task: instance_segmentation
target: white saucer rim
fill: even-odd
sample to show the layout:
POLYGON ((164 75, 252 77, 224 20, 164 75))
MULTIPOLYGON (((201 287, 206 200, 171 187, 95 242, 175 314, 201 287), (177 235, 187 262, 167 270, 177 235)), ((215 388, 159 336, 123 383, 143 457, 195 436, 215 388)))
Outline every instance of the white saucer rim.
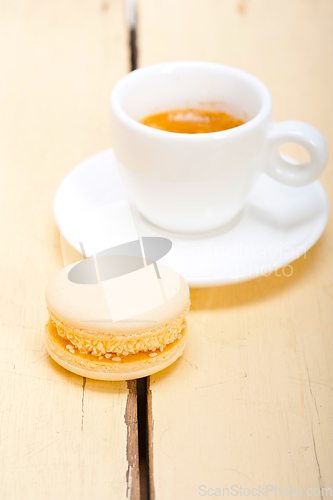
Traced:
POLYGON ((60 196, 62 190, 62 186, 68 181, 68 179, 74 176, 78 170, 81 170, 87 164, 94 160, 98 160, 98 157, 106 155, 111 153, 113 156, 113 152, 112 148, 108 148, 97 153, 87 158, 82 161, 69 171, 61 181, 58 186, 55 193, 53 201, 53 212, 56 224, 60 231, 60 227, 59 220, 57 214, 56 207, 57 201, 60 196))
MULTIPOLYGON (((326 227, 329 216, 329 201, 325 190, 319 180, 311 184, 318 190, 323 206, 323 219, 321 224, 315 229, 318 229, 302 243, 302 249, 297 258, 290 258, 283 259, 270 267, 270 274, 274 273, 298 259, 314 246, 322 235, 326 227)), ((109 148, 93 155, 87 158, 74 167, 61 181, 56 191, 53 202, 53 212, 56 224, 59 230, 70 245, 76 249, 80 253, 80 249, 71 243, 66 232, 60 229, 61 225, 57 213, 56 205, 61 193, 63 184, 71 177, 88 164, 102 156, 111 154, 114 158, 113 148, 109 148)), ((215 278, 196 279, 186 280, 191 288, 204 288, 230 285, 247 282, 264 276, 260 271, 251 273, 251 275, 228 277, 228 279, 221 280, 221 277, 215 278)), ((177 239, 176 235, 161 228, 156 227, 156 230, 162 232, 166 237, 169 233, 171 241, 177 239)), ((146 218, 145 222, 155 228, 146 218)))
MULTIPOLYGON (((329 218, 329 203, 326 191, 320 182, 317 180, 311 184, 319 191, 323 204, 325 218, 323 218, 322 224, 318 226, 317 231, 302 243, 302 252, 300 252, 296 258, 288 258, 280 260, 274 267, 274 265, 270 266, 270 274, 272 274, 297 260, 305 254, 317 243, 324 232, 329 218)), ((265 274, 259 273, 254 273, 250 276, 230 278, 222 282, 218 279, 193 280, 191 283, 191 288, 204 288, 212 286, 226 286, 234 284, 242 283, 263 277, 265 274)))

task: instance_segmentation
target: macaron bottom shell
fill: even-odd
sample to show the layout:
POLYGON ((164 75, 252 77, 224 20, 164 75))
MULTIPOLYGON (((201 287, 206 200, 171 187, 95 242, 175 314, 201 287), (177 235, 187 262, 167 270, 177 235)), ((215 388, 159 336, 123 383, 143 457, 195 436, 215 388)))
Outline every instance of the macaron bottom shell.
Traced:
POLYGON ((154 352, 142 352, 120 357, 121 361, 113 361, 112 358, 117 356, 115 355, 108 359, 99 359, 94 355, 80 353, 76 348, 73 355, 66 347, 68 341, 58 335, 55 325, 50 320, 46 325, 45 329, 46 333, 46 348, 52 359, 64 368, 78 375, 93 379, 100 380, 118 381, 135 379, 151 375, 169 366, 177 360, 182 354, 184 350, 187 338, 187 326, 182 332, 182 336, 166 346, 163 351, 157 350, 154 352), (154 353, 154 357, 149 355, 154 353))

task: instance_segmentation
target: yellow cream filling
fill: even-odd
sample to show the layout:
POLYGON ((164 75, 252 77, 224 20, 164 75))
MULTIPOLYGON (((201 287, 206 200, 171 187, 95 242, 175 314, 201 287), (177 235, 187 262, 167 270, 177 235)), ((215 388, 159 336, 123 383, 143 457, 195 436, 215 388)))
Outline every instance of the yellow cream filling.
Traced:
POLYGON ((186 325, 185 316, 190 306, 175 320, 171 323, 158 328, 124 336, 113 336, 106 340, 102 339, 100 334, 89 332, 73 328, 57 319, 55 316, 50 313, 50 321, 55 324, 58 334, 63 338, 67 339, 80 353, 89 354, 100 357, 101 356, 109 357, 108 354, 114 353, 125 356, 130 353, 135 354, 139 352, 155 351, 158 349, 163 350, 165 346, 175 341, 179 336, 186 325))

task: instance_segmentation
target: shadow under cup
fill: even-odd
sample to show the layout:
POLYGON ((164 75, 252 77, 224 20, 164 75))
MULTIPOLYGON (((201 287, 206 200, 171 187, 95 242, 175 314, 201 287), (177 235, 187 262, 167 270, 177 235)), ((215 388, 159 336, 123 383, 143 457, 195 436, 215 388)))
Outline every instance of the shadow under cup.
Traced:
POLYGON ((195 233, 213 230, 231 221, 242 209, 252 187, 263 168, 263 151, 272 108, 269 90, 256 78, 240 70, 214 63, 179 62, 175 63, 163 63, 133 71, 118 82, 111 95, 112 138, 117 167, 130 199, 144 216, 155 225, 174 232, 195 233), (138 122, 146 116, 179 108, 191 108, 224 111, 245 121, 243 125, 223 131, 203 134, 183 134, 154 129, 138 122))

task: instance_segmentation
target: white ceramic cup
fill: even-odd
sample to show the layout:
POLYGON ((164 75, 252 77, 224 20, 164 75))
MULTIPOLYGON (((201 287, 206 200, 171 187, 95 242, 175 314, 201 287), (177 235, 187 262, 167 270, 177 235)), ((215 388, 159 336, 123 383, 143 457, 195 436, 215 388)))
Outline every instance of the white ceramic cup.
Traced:
POLYGON ((118 82, 111 93, 112 137, 117 166, 129 197, 143 215, 154 224, 167 230, 185 233, 196 233, 215 229, 231 221, 243 208, 251 189, 261 172, 265 172, 278 181, 293 186, 303 186, 316 180, 325 168, 328 156, 327 144, 321 133, 311 125, 297 121, 275 123, 271 121, 272 103, 270 93, 265 85, 255 77, 236 68, 209 62, 189 62, 168 62, 145 67, 131 72, 118 82), (222 110, 246 121, 243 125, 224 131, 201 134, 183 134, 158 130, 139 123, 142 118, 163 111, 189 107, 222 110), (299 144, 308 151, 309 159, 306 164, 294 165, 284 160, 279 153, 280 146, 289 142, 299 144))

